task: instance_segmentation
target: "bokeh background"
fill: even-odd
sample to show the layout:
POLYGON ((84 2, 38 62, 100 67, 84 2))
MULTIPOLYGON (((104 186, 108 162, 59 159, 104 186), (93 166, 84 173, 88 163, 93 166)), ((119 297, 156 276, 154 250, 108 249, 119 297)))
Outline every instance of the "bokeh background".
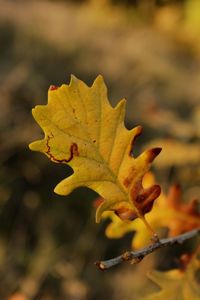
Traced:
POLYGON ((82 188, 65 197, 55 195, 53 191, 54 186, 71 172, 66 166, 52 163, 42 154, 31 152, 28 148, 29 142, 42 137, 42 132, 32 118, 31 109, 37 104, 45 104, 47 100, 47 91, 50 84, 60 85, 70 80, 70 73, 75 75, 90 85, 98 74, 102 74, 109 89, 109 97, 113 105, 124 96, 127 100, 127 108, 126 123, 128 128, 140 124, 145 128, 135 147, 135 155, 147 147, 156 145, 164 148, 154 166, 158 181, 165 191, 172 182, 180 183, 183 188, 185 201, 200 196, 200 48, 200 1, 196 0, 123 0, 53 1, 37 0, 0 0, 0 162, 0 299, 19 300, 29 299, 42 300, 79 300, 92 299, 137 300, 145 293, 144 285, 150 290, 156 289, 145 278, 145 274, 154 264, 161 269, 175 267, 177 262, 176 255, 182 251, 178 246, 171 250, 162 251, 159 260, 153 255, 145 260, 137 266, 124 265, 102 273, 92 264, 97 260, 114 256, 129 248, 132 234, 128 235, 120 240, 108 240, 103 233, 107 223, 95 224, 95 209, 92 203, 97 194, 82 188))

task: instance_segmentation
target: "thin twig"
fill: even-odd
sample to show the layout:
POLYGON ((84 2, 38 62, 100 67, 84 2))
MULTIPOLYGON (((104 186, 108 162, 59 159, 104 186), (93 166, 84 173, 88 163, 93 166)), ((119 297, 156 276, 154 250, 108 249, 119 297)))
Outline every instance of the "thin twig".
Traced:
POLYGON ((136 251, 128 251, 119 256, 116 257, 108 260, 96 262, 95 265, 101 270, 105 270, 117 265, 125 261, 129 261, 133 264, 140 262, 145 256, 153 252, 158 249, 163 248, 167 246, 177 244, 181 244, 185 241, 194 237, 200 234, 200 228, 193 230, 177 236, 175 237, 167 238, 159 240, 152 244, 146 247, 136 251))

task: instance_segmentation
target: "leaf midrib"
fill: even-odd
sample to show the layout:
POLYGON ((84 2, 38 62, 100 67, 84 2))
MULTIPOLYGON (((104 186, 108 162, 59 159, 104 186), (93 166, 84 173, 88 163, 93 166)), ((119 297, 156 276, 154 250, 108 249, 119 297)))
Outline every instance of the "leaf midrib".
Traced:
MULTIPOLYGON (((73 137, 80 140, 81 141, 86 142, 88 143, 89 141, 92 147, 98 154, 101 160, 100 162, 95 160, 91 158, 91 160, 93 160, 102 164, 103 164, 111 175, 112 178, 113 176, 113 181, 110 182, 115 182, 118 187, 119 187, 121 191, 125 196, 125 197, 127 200, 127 202, 131 202, 129 200, 128 194, 121 184, 118 179, 118 174, 115 174, 110 167, 108 163, 107 163, 97 147, 92 142, 86 126, 79 121, 78 119, 74 119, 77 124, 83 128, 84 125, 84 132, 85 130, 87 137, 88 135, 88 140, 83 139, 79 137, 72 135, 68 133, 61 128, 51 119, 45 115, 41 113, 43 116, 45 118, 51 123, 61 132, 65 135, 67 135, 71 137, 73 137)), ((64 108, 65 112, 66 114, 66 110, 64 108)), ((121 158, 124 159, 124 156, 121 158)), ((62 106, 64 109, 63 105, 62 106)), ((122 161, 120 164, 121 165, 122 161)), ((87 156, 86 158, 88 158, 87 156)))

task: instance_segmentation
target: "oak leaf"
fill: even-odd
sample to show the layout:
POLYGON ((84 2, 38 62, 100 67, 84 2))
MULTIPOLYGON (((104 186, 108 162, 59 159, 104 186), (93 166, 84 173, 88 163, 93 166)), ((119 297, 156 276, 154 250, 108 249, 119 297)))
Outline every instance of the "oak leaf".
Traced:
POLYGON ((98 76, 90 88, 82 81, 72 76, 69 86, 65 84, 60 87, 51 86, 48 93, 48 104, 36 106, 32 112, 35 119, 44 131, 45 135, 44 139, 31 143, 30 148, 31 150, 43 152, 54 162, 67 164, 73 169, 74 173, 69 177, 60 182, 55 188, 55 192, 61 195, 67 195, 80 186, 85 186, 95 191, 104 199, 98 208, 96 214, 96 221, 99 222, 104 211, 110 210, 114 211, 119 215, 121 219, 134 219, 139 216, 148 226, 144 218, 144 214, 151 210, 154 201, 160 193, 160 186, 154 185, 145 190, 142 185, 142 179, 144 175, 149 169, 154 158, 158 155, 161 150, 160 148, 154 148, 144 152, 136 158, 133 157, 132 150, 136 137, 141 134, 142 127, 138 126, 130 130, 126 129, 124 125, 125 105, 125 99, 121 100, 115 108, 111 107, 107 97, 107 90, 102 77, 98 76))
MULTIPOLYGON (((161 193, 155 202, 154 206, 151 212, 145 216, 147 220, 151 225, 154 231, 157 231, 164 228, 168 229, 168 236, 172 237, 178 235, 196 228, 200 228, 200 213, 198 209, 198 201, 195 199, 187 203, 183 202, 180 186, 176 185, 172 185, 170 189, 168 194, 161 193)), ((105 218, 110 218, 111 222, 106 229, 106 235, 110 238, 120 238, 128 232, 135 232, 134 236, 132 240, 132 248, 137 249, 147 245, 151 236, 149 232, 139 218, 133 222, 129 221, 122 222, 116 215, 111 212, 107 212, 102 216, 105 218)), ((143 180, 143 186, 147 188, 155 183, 154 177, 152 173, 147 173, 143 180)))
POLYGON ((185 269, 176 269, 165 272, 156 271, 152 271, 148 276, 153 282, 161 288, 159 292, 151 294, 142 300, 164 300, 168 299, 173 300, 200 300, 200 284, 198 276, 200 269, 200 261, 197 255, 194 255, 188 264, 185 269))

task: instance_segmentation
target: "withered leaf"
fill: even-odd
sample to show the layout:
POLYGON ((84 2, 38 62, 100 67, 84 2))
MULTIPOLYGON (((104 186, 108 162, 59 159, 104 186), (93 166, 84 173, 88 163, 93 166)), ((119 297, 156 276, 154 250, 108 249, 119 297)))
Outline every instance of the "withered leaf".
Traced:
MULTIPOLYGON (((198 201, 195 199, 189 202, 185 203, 182 198, 182 193, 179 185, 172 185, 168 193, 168 194, 161 193, 157 199, 151 212, 146 215, 146 219, 151 225, 154 230, 157 231, 162 228, 168 229, 168 236, 172 237, 178 235, 196 228, 200 228, 200 213, 198 209, 198 201)), ((133 222, 129 221, 123 222, 115 215, 111 212, 104 213, 104 218, 109 218, 113 221, 106 227, 106 235, 110 238, 121 238, 125 234, 132 231, 135 232, 132 242, 132 248, 135 249, 140 248, 148 244, 151 236, 149 232, 145 227, 143 223, 139 218, 133 222)), ((155 183, 154 175, 150 172, 145 175, 143 182, 143 186, 147 188, 155 183)))

